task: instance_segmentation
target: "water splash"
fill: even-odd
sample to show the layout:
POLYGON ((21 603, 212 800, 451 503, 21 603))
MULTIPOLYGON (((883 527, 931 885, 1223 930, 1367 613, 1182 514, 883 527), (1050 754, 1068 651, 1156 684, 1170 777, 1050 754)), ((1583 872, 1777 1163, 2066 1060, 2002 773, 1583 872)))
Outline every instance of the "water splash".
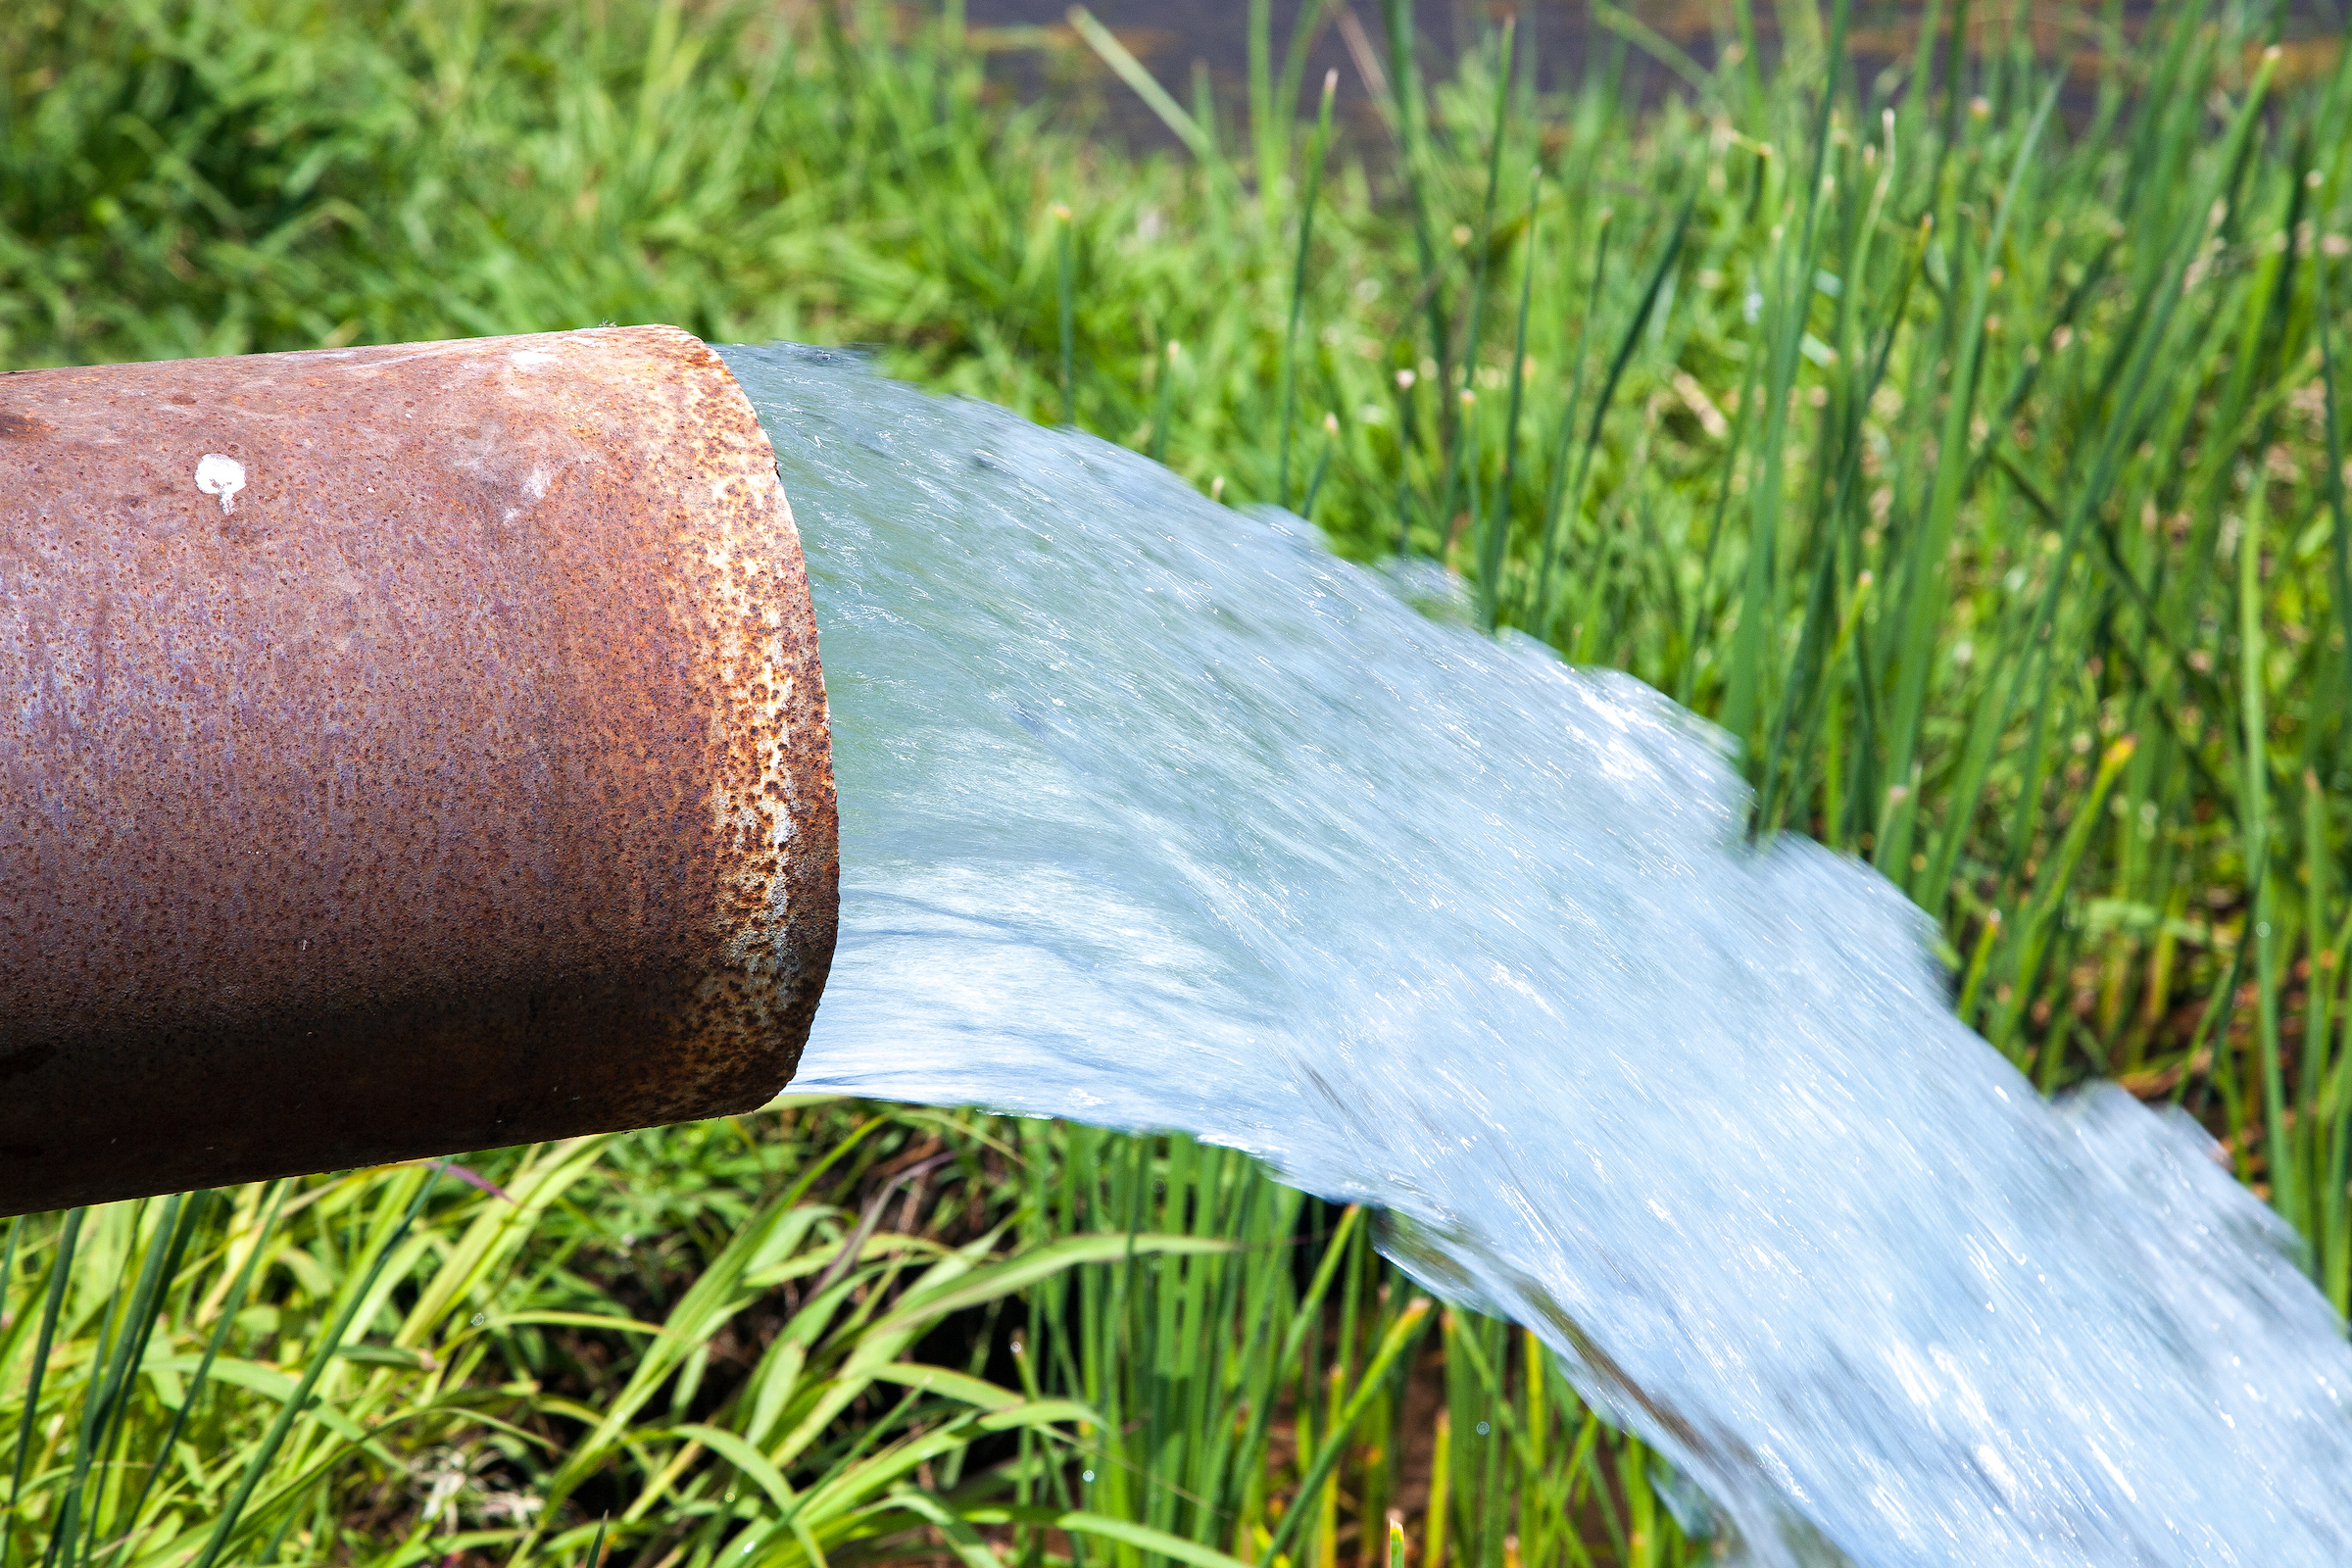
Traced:
POLYGON ((1401 1260, 1447 1293, 1539 1328, 1587 1394, 1700 1484, 1754 1564, 2336 1565, 2352 1560, 2352 1349, 2292 1258, 2292 1236, 2214 1162, 2203 1133, 2105 1089, 2055 1107, 1951 1014, 1918 913, 1875 874, 1806 842, 1741 848, 1745 797, 1718 735, 1644 686, 1448 622, 1443 580, 1390 580, 1333 558, 1296 518, 1224 510, 1135 455, 971 403, 932 400, 811 350, 729 351, 775 443, 815 583, 842 805, 843 934, 798 1087, 1058 1114, 1128 1128, 1177 1127, 1264 1157, 1303 1188, 1391 1210, 1401 1260))

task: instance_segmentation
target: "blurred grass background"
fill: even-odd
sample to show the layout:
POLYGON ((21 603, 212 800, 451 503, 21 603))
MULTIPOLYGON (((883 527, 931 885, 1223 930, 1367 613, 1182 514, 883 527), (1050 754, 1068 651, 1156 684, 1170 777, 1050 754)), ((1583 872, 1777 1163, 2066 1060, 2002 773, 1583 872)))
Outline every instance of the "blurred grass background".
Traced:
MULTIPOLYGON (((1355 558, 1432 557, 1462 573, 1487 623, 1638 674, 1721 722, 1744 744, 1760 833, 1800 830, 1878 865, 1940 922, 1959 1010, 2050 1091, 2097 1074, 2204 1119, 2236 1170, 2302 1231, 2313 1275, 2341 1310, 2352 1291, 2352 1093, 2343 956, 2352 933, 2352 575, 2341 396, 2352 77, 2332 38, 2287 39, 2273 5, 1930 6, 1924 14, 1726 4, 1705 67, 1636 15, 1595 7, 1610 38, 1573 92, 1550 94, 1505 25, 1437 80, 1414 66, 1409 0, 1312 5, 1290 35, 1251 4, 1246 92, 1156 76, 1090 18, 1021 35, 971 31, 954 7, 499 0, 19 0, 0 19, 0 368, 669 320, 709 337, 869 344, 880 368, 1156 454, 1222 500, 1290 505, 1355 558), (1322 28, 1347 30, 1369 117, 1332 129, 1275 111, 1317 94, 1302 62, 1322 28), (1135 93, 1175 150, 1144 153, 1093 133, 1104 95, 1135 93), (1078 90, 1023 104, 991 86, 991 54, 1020 47, 1078 90), (1640 50, 1686 90, 1643 107, 1623 84, 1640 50)), ((921 1560, 979 1568, 1378 1568, 1396 1548, 1411 1568, 1698 1561, 1715 1551, 1679 1481, 1583 1406, 1516 1331, 1427 1305, 1371 1250, 1370 1218, 1289 1194, 1240 1157, 1190 1143, 918 1108, 806 1102, 752 1118, 13 1221, 0 1241, 0 1565, 574 1561, 594 1548, 645 1568, 921 1560)))

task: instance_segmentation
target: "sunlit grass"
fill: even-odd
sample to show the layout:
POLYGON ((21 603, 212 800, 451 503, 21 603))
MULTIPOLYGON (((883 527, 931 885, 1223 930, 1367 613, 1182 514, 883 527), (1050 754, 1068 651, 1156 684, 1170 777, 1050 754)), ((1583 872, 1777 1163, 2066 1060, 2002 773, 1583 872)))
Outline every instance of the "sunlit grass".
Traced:
MULTIPOLYGON (((1351 556, 1433 555, 1467 575, 1490 621, 1638 674, 1728 726, 1757 786, 1756 832, 1804 831, 1879 866, 1941 924, 1959 1010, 2049 1090, 2097 1074, 2189 1108, 2307 1239, 2313 1275, 2341 1309, 2352 1290, 2346 1012, 2352 597, 2341 396, 2352 77, 2323 49, 2272 55, 2265 9, 2174 5, 2065 82, 2018 27, 1978 18, 1974 52, 1856 69, 1837 8, 1648 113, 1620 102, 1605 52, 1585 91, 1534 98, 1499 32, 1434 89, 1395 50, 1375 116, 1331 141, 1263 108, 1298 97, 1303 51, 1258 36, 1249 107, 1156 80, 1098 27, 1048 40, 1064 75, 1108 59, 1076 99, 1025 110, 998 101, 953 14, 701 6, 190 0, 0 13, 0 362, 9 367, 664 319, 712 337, 869 343, 883 368, 1151 451, 1228 502, 1291 500, 1351 556), (1130 93, 1139 74, 1180 150, 1142 158, 1083 137, 1085 93, 1130 93)), ((1231 1153, 1038 1124, 836 1106, 489 1157, 435 1181, 419 1166, 27 1220, 10 1231, 0 1355, 0 1464, 19 1468, 2 1564, 217 1562, 577 1557, 594 1534, 645 1566, 956 1557, 967 1564, 1376 1564, 1397 1510, 1413 1567, 1689 1560, 1640 1447, 1613 1435, 1502 1325, 1422 1309, 1353 1216, 1299 1199, 1231 1153)), ((1405 0, 1388 0, 1370 32, 1409 39, 1405 0)))

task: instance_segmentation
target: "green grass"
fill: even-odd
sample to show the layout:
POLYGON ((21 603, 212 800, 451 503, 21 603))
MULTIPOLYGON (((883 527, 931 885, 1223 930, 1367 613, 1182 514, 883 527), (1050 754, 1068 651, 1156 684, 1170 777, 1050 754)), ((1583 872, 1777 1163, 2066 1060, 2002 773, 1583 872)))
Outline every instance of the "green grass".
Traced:
MULTIPOLYGON (((2340 1309, 2352 1295, 2352 1072, 2342 960, 2352 934, 2352 539, 2342 491, 2352 67, 2312 45, 2271 56, 2267 9, 2170 4, 2137 35, 2088 10, 2058 40, 2086 63, 2066 88, 2021 28, 1960 0, 1970 48, 1791 5, 1769 66, 1736 8, 1726 67, 1654 112, 1627 108, 1609 51, 1577 94, 1536 98, 1499 34, 1439 84, 1397 60, 1367 122, 1330 139, 1262 108, 1298 97, 1303 52, 1258 36, 1248 107, 1156 81, 1092 22, 1048 39, 986 37, 932 10, 295 0, 28 4, 0 14, 0 363, 9 367, 664 319, 712 337, 872 343, 885 369, 1152 451, 1229 503, 1293 498, 1351 556, 1433 555, 1467 574, 1492 624, 1638 674, 1728 725, 1758 786, 1756 831, 1802 831, 1876 864, 1941 922, 1961 1012, 2049 1090, 2101 1073, 2197 1113, 2308 1242, 2312 1273, 2340 1309), (1141 159, 1086 136, 1090 101, 1141 89, 1182 151, 1141 159), (988 49, 1039 47, 1068 94, 1023 109, 989 90, 988 49)), ((24 1464, 1 1564, 274 1561, 573 1560, 592 1540, 644 1566, 923 1557, 983 1567, 1375 1563, 1398 1509, 1414 1567, 1692 1560, 1647 1479, 1656 1461, 1609 1432, 1501 1325, 1418 1308, 1363 1227, 1196 1145, 914 1110, 836 1105, 492 1157, 433 1181, 417 1166, 29 1220, 10 1231, 0 1344, 0 1462, 24 1464)), ((1387 0, 1372 32, 1409 37, 1406 0, 1387 0)))
POLYGON ((1637 1446, 1611 1433, 1497 1324, 1434 1317, 1370 1250, 1365 1214, 1334 1211, 1271 1181, 1244 1156, 1192 1144, 953 1113, 811 1103, 752 1118, 501 1152, 449 1172, 425 1163, 26 1219, 14 1225, 0 1419, 12 1487, 4 1554, 22 1564, 574 1561, 593 1537, 635 1561, 800 1564, 959 1558, 967 1564, 1335 1563, 1377 1547, 1387 1508, 1407 1503, 1407 1452, 1445 1405, 1457 1428, 1488 1419, 1500 1435, 1471 1447, 1461 1561, 1501 1561, 1486 1499, 1525 1494, 1525 1538, 1548 1561, 1571 1549, 1570 1507, 1604 1534, 1650 1533, 1618 1561, 1667 1561, 1637 1446), (1443 1339, 1444 1369, 1414 1353, 1443 1339))

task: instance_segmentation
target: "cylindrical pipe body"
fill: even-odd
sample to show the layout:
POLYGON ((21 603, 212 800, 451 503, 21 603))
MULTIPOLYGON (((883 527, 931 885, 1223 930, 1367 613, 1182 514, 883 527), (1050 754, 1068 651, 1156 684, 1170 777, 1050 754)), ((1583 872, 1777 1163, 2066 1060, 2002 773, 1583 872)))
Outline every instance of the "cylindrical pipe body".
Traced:
POLYGON ((683 331, 649 327, 14 374, 0 378, 0 1214, 747 1110, 789 1080, 831 960, 836 906, 835 813, 821 672, 800 544, 765 435, 717 356, 683 331))

